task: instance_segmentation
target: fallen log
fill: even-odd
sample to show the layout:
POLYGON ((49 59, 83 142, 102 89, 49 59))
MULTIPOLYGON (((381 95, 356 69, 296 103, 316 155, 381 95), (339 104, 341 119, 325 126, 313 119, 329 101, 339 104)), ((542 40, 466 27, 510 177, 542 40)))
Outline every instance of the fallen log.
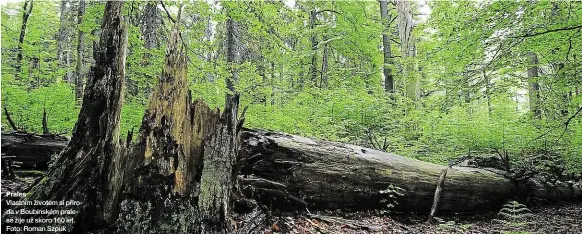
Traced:
MULTIPOLYGON (((243 142, 242 148, 244 160, 240 175, 251 175, 285 186, 285 192, 304 201, 308 208, 319 209, 350 209, 354 210, 375 209, 382 209, 387 206, 381 201, 389 198, 383 192, 391 185, 404 189, 404 195, 398 199, 397 211, 428 213, 431 209, 436 186, 442 171, 446 167, 354 145, 319 140, 273 132, 245 131, 242 136, 243 142)), ((491 170, 456 166, 449 169, 440 194, 439 212, 475 212, 499 209, 507 200, 520 194, 525 190, 535 199, 552 200, 580 200, 582 196, 582 185, 572 183, 568 184, 564 183, 548 186, 536 181, 519 184, 491 170)), ((301 209, 306 206, 298 202, 287 202, 282 199, 271 201, 275 208, 301 209)), ((261 187, 260 183, 254 183, 255 187, 261 187)))
POLYGON ((11 156, 13 161, 17 162, 21 162, 19 169, 28 169, 43 170, 47 169, 52 156, 57 154, 67 146, 69 139, 68 137, 47 134, 41 135, 30 133, 19 132, 13 131, 15 132, 1 132, 1 148, 3 156, 11 156))
MULTIPOLYGON (((381 202, 388 195, 383 192, 391 185, 405 189, 404 195, 398 199, 397 211, 428 213, 431 209, 435 191, 441 173, 446 167, 358 146, 334 142, 312 139, 280 133, 247 130, 242 135, 240 170, 239 181, 243 187, 253 191, 252 195, 262 203, 278 209, 296 210, 311 209, 346 209, 350 210, 385 209, 387 205, 381 202)), ((498 209, 508 200, 521 193, 514 182, 493 170, 454 166, 448 170, 447 179, 443 182, 438 212, 475 212, 498 209)), ((2 133, 2 152, 8 152, 15 157, 15 162, 32 155, 48 162, 50 155, 63 149, 67 144, 66 138, 60 137, 51 138, 37 135, 17 133, 2 133), (16 151, 22 148, 27 150, 16 151)), ((552 201, 561 200, 582 200, 582 186, 578 183, 560 183, 548 184, 535 179, 519 185, 521 190, 526 190, 533 199, 552 201)))

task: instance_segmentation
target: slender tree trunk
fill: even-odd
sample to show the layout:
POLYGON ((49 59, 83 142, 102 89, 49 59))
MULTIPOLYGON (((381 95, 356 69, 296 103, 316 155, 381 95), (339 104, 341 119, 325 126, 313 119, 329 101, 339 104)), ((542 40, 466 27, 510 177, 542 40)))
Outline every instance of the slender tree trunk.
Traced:
POLYGON ((238 81, 238 77, 237 66, 240 59, 237 41, 238 29, 238 25, 236 21, 229 17, 226 23, 226 39, 227 55, 227 59, 228 67, 230 71, 230 75, 231 76, 227 77, 226 84, 227 88, 231 93, 227 95, 227 100, 230 99, 235 92, 234 84, 238 81))
POLYGON ((535 119, 541 119, 541 111, 539 107, 539 102, 540 96, 539 92, 540 90, 540 86, 537 80, 539 76, 538 71, 538 59, 536 53, 530 52, 526 55, 528 56, 530 65, 527 70, 527 74, 529 82, 529 103, 530 109, 535 119))
POLYGON ((311 48, 312 56, 310 66, 310 72, 311 80, 312 84, 316 84, 317 80, 317 37, 314 31, 316 22, 317 12, 314 8, 310 13, 310 29, 312 34, 310 39, 311 43, 311 48))
POLYGON ((159 48, 158 30, 161 22, 160 13, 157 7, 157 2, 153 1, 147 3, 144 9, 141 19, 141 23, 140 30, 141 28, 141 33, 145 42, 145 48, 150 49, 159 48))
MULTIPOLYGON (((329 43, 327 43, 324 45, 322 61, 321 76, 321 81, 320 87, 322 88, 326 88, 327 86, 328 80, 327 73, 328 67, 329 47, 329 43)), ((325 38, 324 36, 324 40, 327 40, 326 36, 325 38)))
POLYGON ((12 119, 10 114, 9 111, 8 111, 6 106, 4 106, 4 113, 6 116, 6 118, 10 126, 14 131, 18 131, 18 128, 12 119))
POLYGON ((62 0, 60 8, 60 24, 57 41, 57 59, 60 67, 68 69, 66 75, 65 73, 64 81, 71 83, 73 83, 72 79, 72 75, 68 68, 70 67, 71 59, 71 45, 72 29, 71 10, 72 6, 70 0, 62 0))
POLYGON ((388 4, 386 0, 379 0, 380 8, 383 27, 382 39, 383 51, 383 64, 384 86, 384 90, 387 92, 394 92, 394 77, 393 79, 391 64, 392 66, 392 55, 390 38, 389 33, 389 29, 391 20, 391 15, 388 14, 388 4))
POLYGON ((488 114, 490 118, 492 115, 492 111, 491 92, 492 92, 491 88, 492 86, 490 77, 488 76, 487 75, 485 70, 482 71, 482 76, 484 80, 485 84, 485 96, 487 104, 488 114))
POLYGON ((76 64, 75 85, 75 96, 77 100, 81 100, 83 97, 83 82, 84 84, 83 74, 84 40, 84 33, 81 28, 85 11, 85 0, 80 0, 79 3, 77 20, 78 30, 77 58, 76 64))
POLYGON ((19 78, 22 67, 23 53, 22 49, 26 31, 27 23, 33 8, 33 0, 28 0, 24 2, 23 13, 23 19, 20 32, 17 50, 16 73, 17 71, 16 76, 19 78))

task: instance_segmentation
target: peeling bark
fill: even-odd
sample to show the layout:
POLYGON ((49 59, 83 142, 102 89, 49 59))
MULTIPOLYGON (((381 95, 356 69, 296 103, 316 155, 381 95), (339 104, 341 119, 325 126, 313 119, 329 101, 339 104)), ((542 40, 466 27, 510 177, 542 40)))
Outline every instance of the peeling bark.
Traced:
MULTIPOLYGON (((66 224, 67 232, 75 233, 110 232, 133 233, 233 233, 231 222, 236 173, 235 163, 238 159, 239 138, 243 120, 237 116, 240 97, 236 94, 226 99, 226 108, 222 114, 218 109, 213 110, 200 100, 193 102, 188 89, 187 60, 184 43, 180 43, 179 21, 175 25, 167 49, 164 69, 146 111, 136 142, 130 144, 132 132, 128 133, 128 143, 119 140, 119 121, 122 99, 122 91, 125 72, 125 58, 127 39, 122 12, 123 2, 107 1, 100 43, 95 52, 96 65, 92 67, 78 122, 74 129, 71 141, 56 159, 42 182, 32 189, 28 200, 80 201, 82 206, 66 208, 77 211, 74 224, 66 224)), ((242 215, 260 219, 265 216, 255 206, 242 215)))

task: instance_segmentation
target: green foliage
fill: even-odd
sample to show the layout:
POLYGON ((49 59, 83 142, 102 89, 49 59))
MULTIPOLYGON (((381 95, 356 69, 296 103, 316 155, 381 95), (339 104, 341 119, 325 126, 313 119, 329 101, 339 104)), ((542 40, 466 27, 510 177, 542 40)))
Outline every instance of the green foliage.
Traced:
POLYGON ((525 205, 520 203, 516 201, 510 201, 505 204, 501 210, 499 211, 498 216, 502 219, 498 220, 505 225, 512 227, 517 227, 522 226, 528 224, 527 219, 532 216, 531 211, 525 205))
MULTIPOLYGON (((395 93, 383 92, 382 22, 377 1, 298 1, 295 6, 287 6, 279 1, 221 1, 221 7, 205 2, 184 5, 181 23, 181 40, 187 48, 189 85, 193 98, 201 98, 214 107, 223 107, 226 92, 225 82, 233 70, 240 75, 235 88, 241 95, 242 106, 248 106, 245 125, 250 128, 261 128, 373 147, 390 152, 430 162, 446 164, 450 159, 473 152, 488 154, 497 150, 508 152, 513 163, 518 165, 539 152, 553 152, 551 161, 560 161, 560 172, 575 178, 582 178, 582 114, 577 112, 582 104, 580 72, 582 68, 582 39, 579 29, 544 32, 574 26, 581 22, 582 4, 578 2, 524 1, 513 2, 430 1, 431 13, 424 19, 417 18, 413 34, 417 57, 402 58, 394 21, 386 31, 393 41, 391 48, 394 64, 390 65, 395 76, 395 93), (226 20, 229 16, 238 23, 237 46, 240 50, 240 64, 227 64, 226 59, 226 20), (528 90, 532 83, 540 84, 541 118, 535 118, 530 109, 528 90), (422 95, 418 102, 403 96, 406 81, 419 77, 422 95), (527 77, 526 70, 532 66, 525 55, 531 52, 538 54, 539 77, 527 77), (312 28, 309 22, 313 10, 318 12, 312 28), (415 71, 402 72, 404 67, 418 67, 415 71), (316 69, 312 77, 312 64, 316 69)), ((74 72, 75 56, 68 67, 57 64, 57 37, 60 25, 73 25, 72 48, 76 48, 76 29, 85 32, 84 75, 93 62, 92 55, 93 44, 97 42, 104 8, 104 2, 88 2, 83 23, 60 22, 59 2, 36 2, 29 20, 23 45, 23 70, 18 75, 15 71, 17 46, 22 22, 22 3, 2 4, 2 107, 7 107, 17 125, 24 130, 40 133, 43 108, 47 109, 50 131, 70 133, 78 116, 79 104, 74 101, 73 83, 62 80, 67 72, 74 72)), ((122 134, 138 129, 150 95, 163 69, 168 32, 173 23, 159 7, 159 24, 153 33, 159 36, 159 47, 149 49, 145 47, 144 25, 141 21, 146 2, 128 2, 123 10, 128 20, 128 48, 124 100, 121 121, 122 134)), ((537 170, 553 173, 557 166, 537 160, 537 170)), ((169 1, 166 5, 172 17, 177 18, 177 4, 169 1)), ((390 13, 394 18, 400 13, 390 9, 390 13)), ((415 17, 419 7, 413 2, 415 17)))

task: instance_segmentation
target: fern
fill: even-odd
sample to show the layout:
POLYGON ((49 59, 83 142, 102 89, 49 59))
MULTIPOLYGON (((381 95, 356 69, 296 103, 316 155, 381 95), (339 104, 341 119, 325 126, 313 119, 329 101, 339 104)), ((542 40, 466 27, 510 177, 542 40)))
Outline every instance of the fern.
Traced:
POLYGON ((521 226, 527 224, 527 219, 532 216, 531 211, 527 206, 516 201, 510 201, 504 205, 502 209, 499 211, 498 215, 501 219, 500 222, 506 225, 511 226, 521 226))

